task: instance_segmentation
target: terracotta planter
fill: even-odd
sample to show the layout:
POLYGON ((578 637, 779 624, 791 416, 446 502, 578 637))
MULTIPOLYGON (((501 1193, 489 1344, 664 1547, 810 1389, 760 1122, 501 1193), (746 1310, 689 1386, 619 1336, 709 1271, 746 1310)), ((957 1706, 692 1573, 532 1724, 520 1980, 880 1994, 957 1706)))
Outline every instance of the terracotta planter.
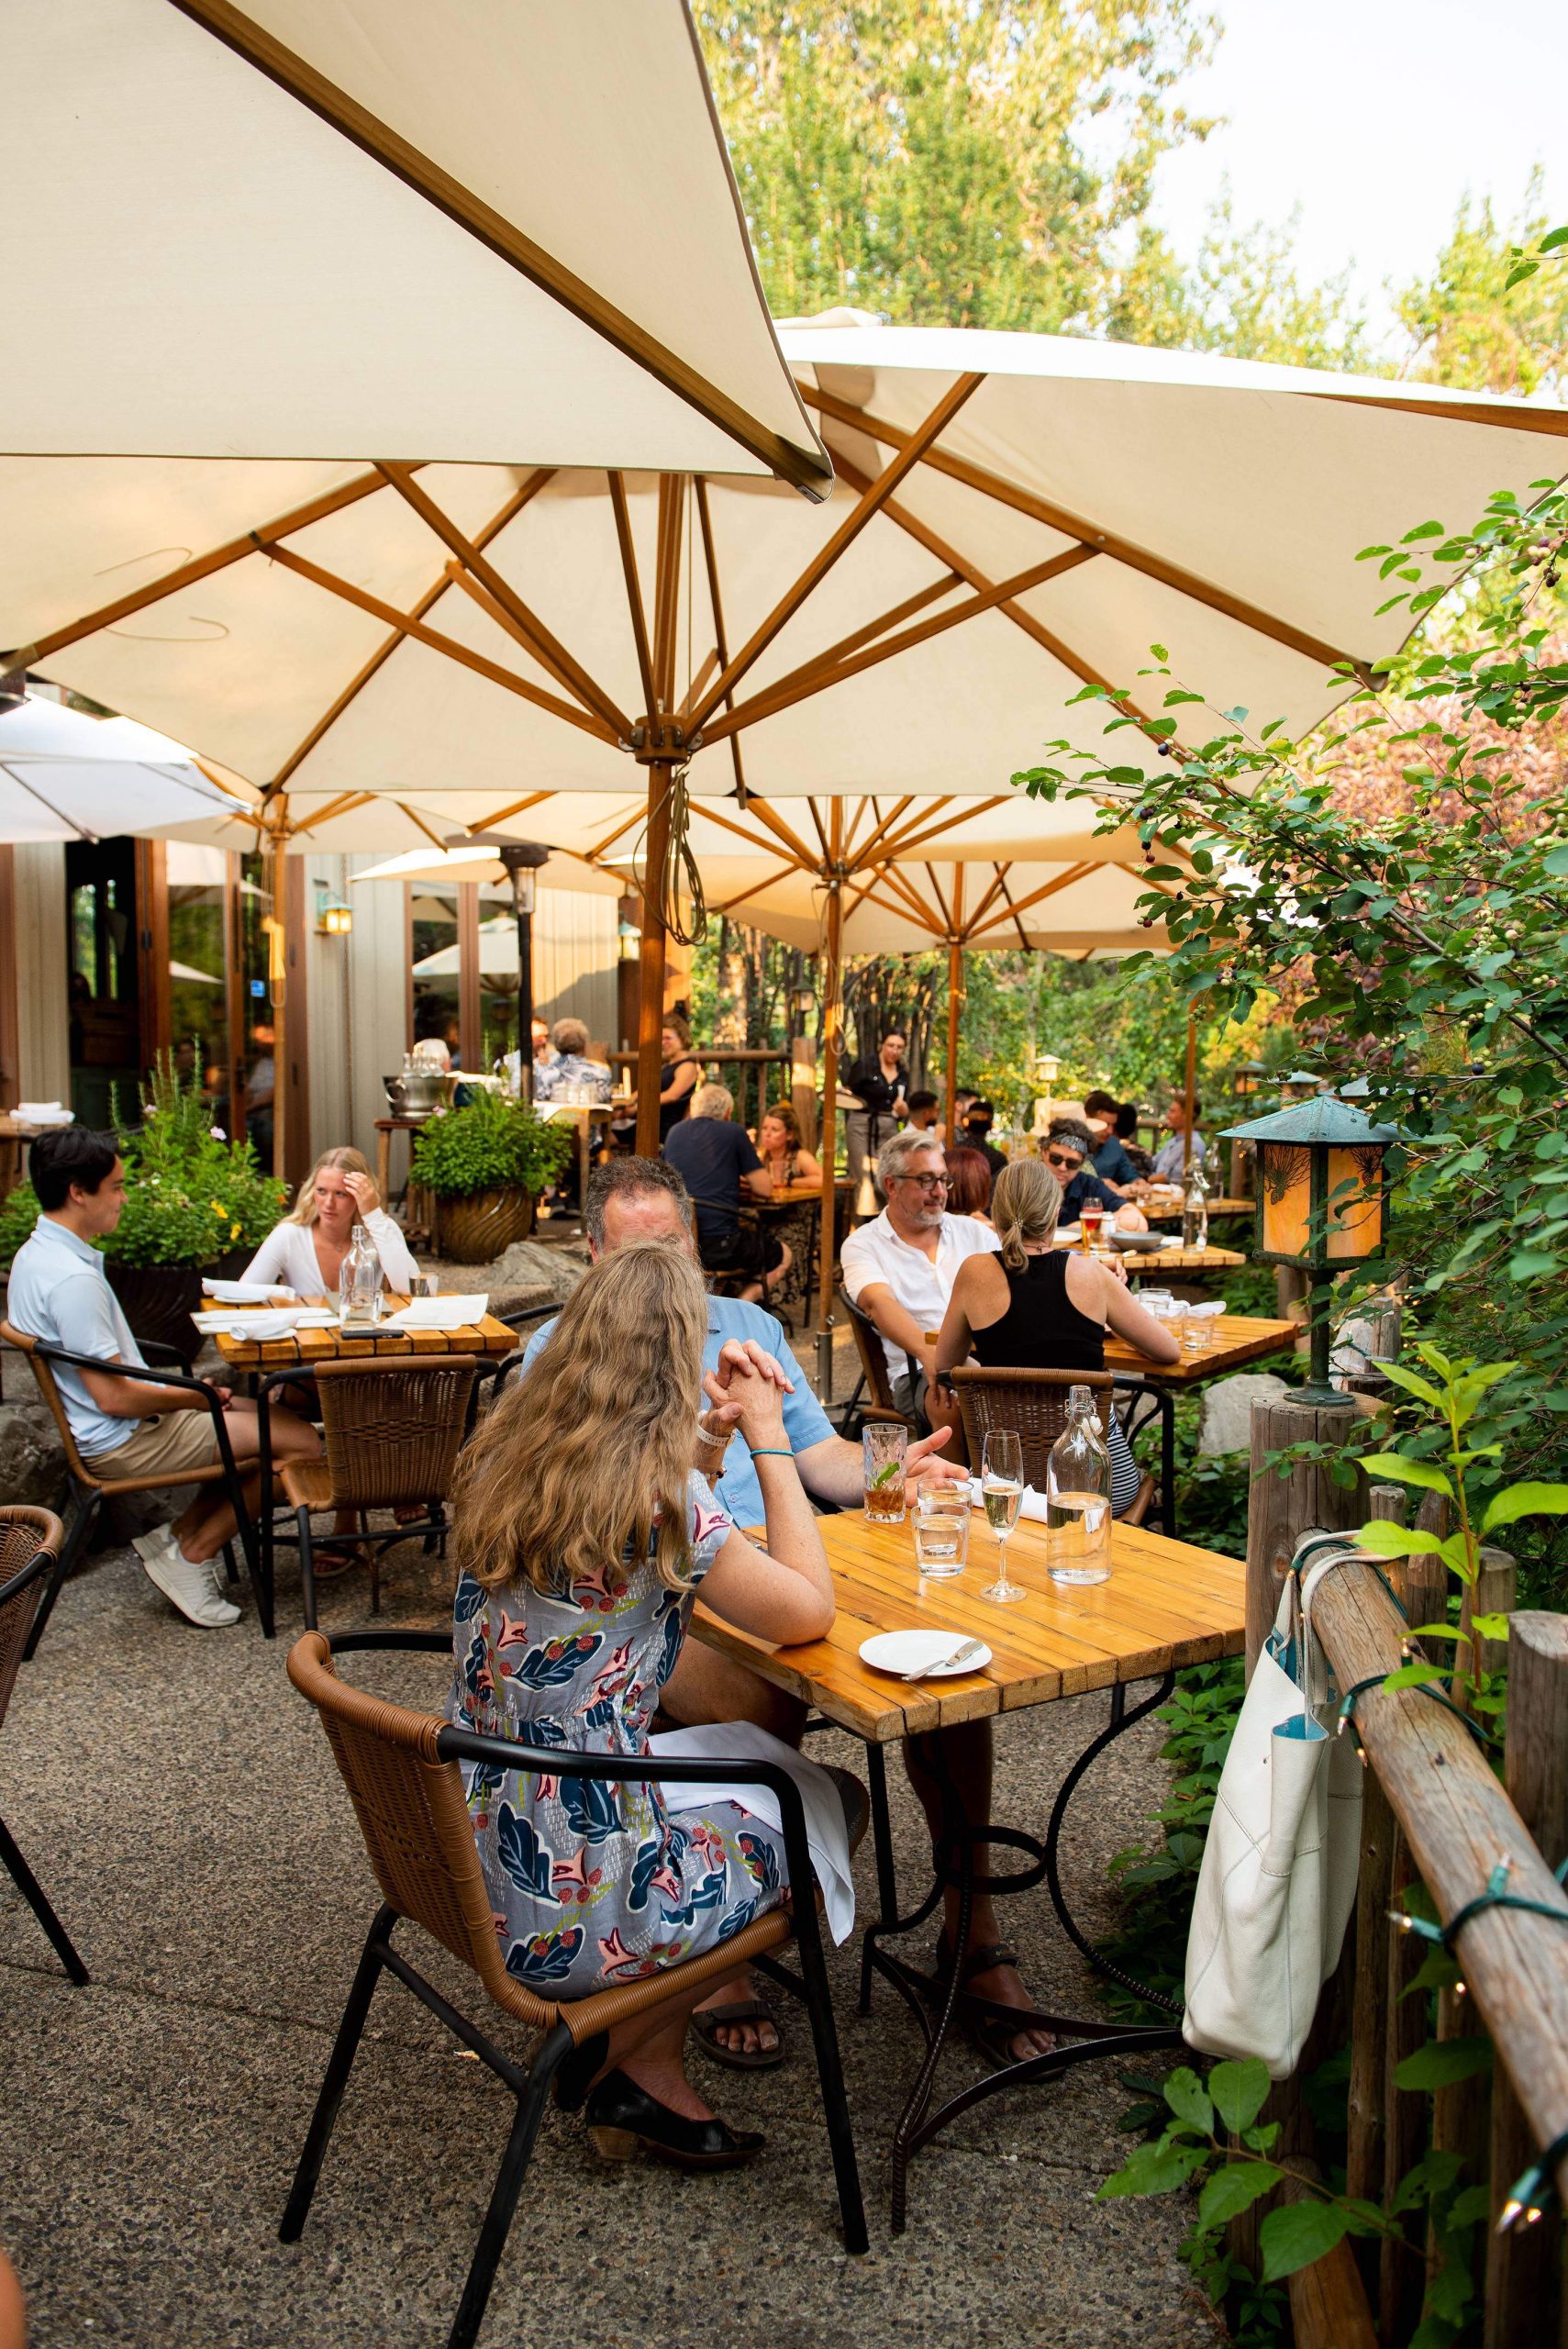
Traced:
POLYGON ((529 1237, 535 1224, 536 1196, 516 1188, 488 1190, 460 1197, 443 1197, 438 1203, 437 1232, 439 1252, 454 1262, 476 1264, 491 1263, 510 1246, 529 1237))
POLYGON ((191 1266, 136 1266, 110 1258, 106 1261, 106 1276, 136 1338, 173 1346, 187 1362, 193 1361, 203 1341, 189 1316, 202 1305, 202 1271, 191 1266))

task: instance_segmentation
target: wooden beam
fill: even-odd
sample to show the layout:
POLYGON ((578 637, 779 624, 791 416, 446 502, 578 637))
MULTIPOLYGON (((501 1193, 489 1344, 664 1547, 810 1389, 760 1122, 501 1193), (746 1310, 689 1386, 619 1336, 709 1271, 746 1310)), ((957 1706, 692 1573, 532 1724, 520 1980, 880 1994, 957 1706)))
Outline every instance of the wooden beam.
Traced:
POLYGON ((546 711, 613 745, 617 739, 601 719, 550 694, 410 615, 401 614, 376 596, 302 557, 284 544, 268 548, 269 557, 315 584, 365 611, 407 637, 442 653, 546 711))
POLYGON ((973 933, 1001 892, 1002 883, 1002 868, 996 865, 994 877, 969 915, 964 934, 966 939, 973 933))
MULTIPOLYGON (((402 629, 394 630, 351 679, 272 778, 273 787, 284 786, 404 640, 402 629)), ((514 492, 475 537, 474 545, 483 548, 498 536, 553 476, 554 468, 540 468, 514 492)), ((421 621, 449 590, 450 579, 446 570, 413 607, 412 618, 421 621)))
POLYGON ((821 846, 824 862, 829 862, 831 857, 827 832, 824 829, 815 797, 808 795, 806 804, 821 846))
POLYGON ((636 1145, 639 1155, 654 1159, 660 1152, 659 1074, 662 1060, 665 974, 665 930, 662 890, 670 834, 670 805, 673 767, 669 762, 652 762, 647 768, 647 842, 641 894, 642 912, 639 960, 638 1095, 636 1145))
MULTIPOLYGON (((1331 666, 1348 661, 1363 682, 1370 681, 1370 664, 1138 545, 1040 497, 1002 476, 941 449, 928 450, 921 462, 975 491, 1045 525, 1307 657, 1331 666)), ((883 422, 833 396, 802 385, 803 396, 812 405, 892 447, 900 447, 905 437, 900 429, 883 422)))
MULTIPOLYGON (((966 802, 960 816, 945 815, 940 825, 931 823, 924 814, 909 831, 896 835, 884 845, 884 854, 895 859, 907 854, 929 840, 950 829, 956 822, 964 823, 1004 806, 1015 804, 1009 797, 995 796, 972 805, 966 802)), ((932 813, 938 808, 947 809, 954 804, 951 798, 944 797, 928 805, 932 813)))
POLYGON ((550 253, 228 0, 174 0, 174 5, 528 279, 739 443, 776 475, 818 498, 827 494, 830 478, 808 450, 797 448, 759 420, 550 253))
POLYGON ((1006 905, 1021 946, 1025 952, 1032 952, 1028 937, 1019 919, 1007 885, 1006 874, 1011 866, 998 863, 995 868, 1003 897, 1006 905))
POLYGON ((481 550, 428 495, 407 466, 384 459, 377 466, 402 498, 438 537, 505 617, 503 624, 586 707, 599 716, 623 740, 631 730, 630 722, 607 693, 588 674, 481 550))
POLYGON ((853 864, 855 835, 869 811, 874 820, 878 813, 875 798, 862 796, 857 800, 846 831, 844 852, 846 864, 853 864))
POLYGON ((786 878, 799 869, 790 861, 781 864, 777 870, 770 873, 740 894, 709 909, 711 913, 727 916, 737 907, 745 903, 782 879, 786 878))
MULTIPOLYGON (((767 829, 789 846, 804 866, 813 870, 817 869, 818 860, 801 837, 778 815, 776 807, 761 796, 753 796, 748 800, 748 810, 765 825, 767 829)), ((704 812, 712 814, 712 809, 705 808, 704 812)), ((841 804, 835 800, 834 807, 841 804)))
POLYGON ((1009 900, 1009 911, 1015 918, 1031 907, 1049 898, 1097 869, 1092 863, 1083 863, 1067 868, 1051 881, 1016 900, 1009 900))
POLYGON ((857 863, 863 868, 870 860, 878 844, 891 828, 915 801, 917 795, 910 794, 901 797, 887 818, 881 820, 858 852, 857 863))
POLYGON ((985 378, 981 373, 961 374, 875 481, 865 484, 853 507, 724 671, 694 714, 693 731, 699 731, 710 715, 845 552, 926 450, 948 426, 985 378))
POLYGON ((638 573, 635 547, 623 475, 618 470, 606 473, 642 692, 645 713, 652 715, 656 700, 645 610, 638 573))
MULTIPOLYGON (((694 811, 708 821, 730 832, 751 847, 775 856, 781 852, 779 837, 762 838, 727 814, 721 813, 710 801, 694 803, 694 811)), ((789 860, 795 868, 815 873, 818 868, 816 861, 807 852, 804 860, 791 851, 789 860)), ((760 812, 762 804, 757 798, 748 800, 748 812, 760 812)))
POLYGON ((5 656, 5 667, 33 666, 68 646, 95 633, 257 552, 269 551, 280 538, 320 521, 387 486, 379 473, 373 471, 354 479, 183 563, 148 584, 133 590, 49 632, 35 642, 5 656))
POLYGON ((498 809, 489 812, 480 822, 468 825, 464 829, 471 833, 490 829, 508 821, 522 813, 557 795, 548 790, 529 794, 522 798, 506 804, 498 809))
MULTIPOLYGON (((696 475, 694 488, 715 637, 713 669, 721 671, 728 660, 728 644, 716 548, 706 478, 696 475)), ((691 714, 712 674, 706 657, 682 706, 682 722, 690 729, 691 714)), ((737 793, 744 798, 747 789, 741 751, 738 738, 731 738, 731 762, 737 793)), ((725 694, 725 707, 733 708, 733 694, 725 694)))
MULTIPOLYGON (((1367 406, 1417 415, 1437 421, 1458 421, 1499 429, 1510 429, 1557 436, 1568 435, 1568 410, 1541 406, 1513 406, 1501 413, 1496 406, 1476 401, 1450 400, 1432 406, 1420 401, 1365 393, 1331 395, 1313 392, 1307 396, 1333 400, 1334 404, 1367 406)), ((801 385, 802 396, 809 396, 801 385)))
POLYGON ((665 473, 658 477, 658 517, 652 661, 657 708, 665 712, 673 707, 679 633, 679 581, 683 533, 685 477, 665 473))
POLYGON ((706 728, 703 740, 711 742, 851 678, 997 607, 1009 605, 1018 596, 1094 558, 1095 549, 1075 547, 974 594, 967 602, 933 616, 862 650, 829 670, 814 662, 787 675, 706 728))
POLYGON ((918 893, 906 872, 895 866, 884 864, 873 877, 873 885, 895 891, 904 900, 917 920, 928 928, 935 940, 946 939, 949 927, 944 912, 940 911, 918 893))

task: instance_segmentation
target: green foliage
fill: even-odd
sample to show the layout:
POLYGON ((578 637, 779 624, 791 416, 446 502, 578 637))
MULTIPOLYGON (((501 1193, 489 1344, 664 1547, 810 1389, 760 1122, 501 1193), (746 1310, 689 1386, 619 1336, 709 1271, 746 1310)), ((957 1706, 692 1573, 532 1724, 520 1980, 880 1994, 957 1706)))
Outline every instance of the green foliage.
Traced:
POLYGON ((529 1108, 479 1090, 470 1103, 429 1117, 415 1136, 410 1178, 442 1197, 462 1197, 491 1189, 515 1188, 539 1195, 572 1158, 573 1134, 569 1124, 539 1119, 529 1108))
POLYGON ((1541 267, 1541 261, 1568 244, 1568 229, 1549 232, 1541 204, 1542 178, 1538 171, 1531 178, 1519 221, 1507 231, 1496 220, 1490 201, 1462 200, 1451 232, 1429 277, 1407 286, 1396 299, 1396 316, 1410 339, 1412 358, 1405 372, 1416 377, 1472 389, 1529 393, 1544 388, 1561 391, 1568 378, 1568 273, 1541 267))

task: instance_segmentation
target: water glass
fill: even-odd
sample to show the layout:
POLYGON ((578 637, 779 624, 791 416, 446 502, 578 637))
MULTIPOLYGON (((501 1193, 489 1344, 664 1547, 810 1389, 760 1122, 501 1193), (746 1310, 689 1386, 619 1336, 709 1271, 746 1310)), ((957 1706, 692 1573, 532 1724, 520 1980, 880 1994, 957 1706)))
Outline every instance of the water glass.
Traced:
POLYGON ((966 1564, 971 1510, 967 1486, 929 1477, 917 1488, 914 1520, 915 1548, 918 1572, 925 1578, 947 1578, 958 1575, 966 1564))
POLYGON ((862 1440, 865 1514, 875 1523, 902 1524, 906 1515, 906 1456, 909 1439, 907 1428, 903 1422, 874 1422, 864 1427, 862 1440))

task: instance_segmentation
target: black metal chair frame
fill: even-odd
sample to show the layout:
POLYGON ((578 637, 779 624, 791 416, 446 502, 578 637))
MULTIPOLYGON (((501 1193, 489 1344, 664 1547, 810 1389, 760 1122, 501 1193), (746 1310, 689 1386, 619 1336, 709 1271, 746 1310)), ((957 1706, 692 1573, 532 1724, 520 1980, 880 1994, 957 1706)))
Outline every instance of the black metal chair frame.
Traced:
MULTIPOLYGON (((376 1986, 384 1971, 395 1976, 507 2087, 516 2099, 516 2113, 448 2342, 448 2349, 473 2349, 553 2081, 575 2042, 564 2021, 549 2030, 528 2065, 518 2065, 450 2002, 391 1942, 399 1912, 384 1903, 373 1921, 350 1988, 279 2231, 282 2242, 297 2242, 303 2232, 376 1986)), ((792 1910, 800 1974, 764 1954, 749 1961, 804 2003, 809 2016, 847 2251, 859 2255, 869 2248, 863 2203, 815 1897, 806 1898, 792 1910)), ((513 1771, 606 1783, 734 1784, 734 1762, 639 1756, 616 1757, 528 1746, 448 1727, 439 1734, 439 1759, 476 1761, 513 1771)), ((789 1882, 798 1887, 814 1883, 800 1793, 790 1774, 773 1764, 746 1764, 746 1777, 771 1789, 780 1803, 789 1882)), ((451 1654, 447 1633, 389 1631, 354 1633, 328 1641, 334 1656, 350 1650, 408 1650, 451 1654)))
MULTIPOLYGON (((72 1982, 80 1987, 89 1984, 91 1976, 72 1941, 26 1861, 4 1820, 0 1819, 0 1862, 23 1895, 72 1982)), ((48 1547, 40 1547, 32 1559, 0 1589, 0 1611, 49 1573, 55 1557, 48 1547)))
MULTIPOLYGON (((840 1414, 839 1431, 848 1441, 857 1441, 865 1421, 887 1419, 885 1408, 873 1400, 863 1407, 859 1401, 867 1383, 867 1375, 862 1364, 851 1397, 840 1414)), ((839 1294, 852 1328, 861 1330, 869 1345, 882 1346, 884 1341, 873 1320, 841 1290, 839 1294)), ((905 1358, 912 1392, 918 1384, 919 1364, 906 1352, 905 1358)), ((917 1416, 894 1410, 894 1416, 905 1420, 913 1436, 920 1433, 917 1416)))
MULTIPOLYGON (((199 1393, 214 1423, 221 1477, 236 1518, 239 1538, 263 1635, 270 1640, 274 1632, 272 1579, 268 1554, 245 1503, 242 1476, 236 1464, 217 1389, 206 1380, 147 1365, 127 1365, 70 1352, 40 1340, 34 1342, 32 1353, 46 1362, 199 1393)), ((83 1548, 106 1496, 97 1486, 79 1480, 68 1461, 60 1499, 70 1504, 67 1533, 24 1651, 24 1662, 32 1659, 67 1575, 83 1548)), ((143 1351, 183 1360, 177 1349, 154 1341, 141 1341, 143 1351)), ((231 1544, 226 1546, 231 1581, 235 1578, 231 1544)), ((146 1489, 157 1489, 150 1479, 146 1489)))

